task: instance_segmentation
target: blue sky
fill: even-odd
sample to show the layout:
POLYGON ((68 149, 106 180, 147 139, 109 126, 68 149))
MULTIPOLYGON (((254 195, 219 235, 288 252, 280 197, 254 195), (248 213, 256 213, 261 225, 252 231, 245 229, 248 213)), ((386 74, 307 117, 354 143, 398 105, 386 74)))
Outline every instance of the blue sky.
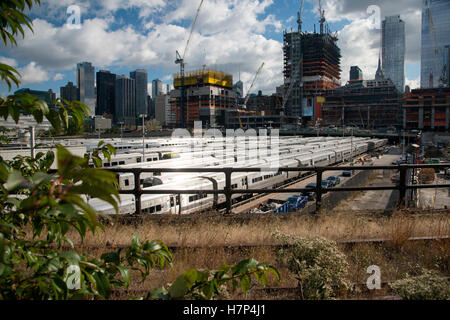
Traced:
MULTIPOLYGON (((129 75, 130 71, 142 68, 149 70, 149 82, 157 77, 165 83, 171 83, 172 74, 178 71, 178 66, 174 64, 176 50, 183 51, 189 32, 190 25, 200 1, 194 0, 100 0, 94 1, 78 0, 42 0, 42 6, 32 10, 29 16, 33 19, 35 34, 28 32, 25 41, 19 41, 18 47, 1 49, 0 60, 16 67, 22 74, 23 87, 44 90, 52 89, 56 92, 69 81, 75 82, 75 67, 77 62, 91 61, 98 70, 107 69, 114 73, 129 75), (71 5, 78 5, 81 11, 81 29, 69 30, 65 24, 68 18, 67 9, 71 5)), ((265 61, 265 67, 253 90, 271 94, 283 81, 282 70, 283 62, 282 47, 283 29, 297 28, 297 14, 300 4, 299 0, 205 0, 198 21, 186 59, 188 71, 199 68, 204 64, 233 74, 236 81, 240 72, 246 90, 261 63, 265 61)), ((339 32, 339 43, 342 53, 342 80, 345 85, 350 65, 360 65, 366 79, 372 78, 376 69, 380 38, 379 30, 368 27, 371 18, 366 11, 368 5, 375 4, 381 8, 381 16, 399 14, 407 23, 407 55, 406 74, 407 82, 414 87, 419 84, 420 66, 420 0, 381 1, 337 0, 322 0, 330 30, 339 32)), ((303 30, 312 31, 318 22, 318 1, 305 0, 303 19, 303 30)), ((7 88, 1 85, 0 92, 3 96, 7 93, 7 88)))

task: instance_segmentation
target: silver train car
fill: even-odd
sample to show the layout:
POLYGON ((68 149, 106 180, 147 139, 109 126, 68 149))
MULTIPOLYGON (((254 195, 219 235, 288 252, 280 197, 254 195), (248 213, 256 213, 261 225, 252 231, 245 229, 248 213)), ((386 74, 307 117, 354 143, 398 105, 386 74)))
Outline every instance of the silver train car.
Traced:
MULTIPOLYGON (((169 195, 143 195, 141 198, 142 214, 189 214, 218 207, 226 201, 224 194, 192 194, 188 195, 180 194, 171 194, 169 195)), ((347 159, 351 156, 355 157, 387 144, 387 140, 360 140, 353 143, 353 153, 348 142, 333 150, 329 149, 314 153, 309 151, 303 153, 299 152, 291 157, 286 157, 280 161, 280 167, 290 167, 294 168, 333 165, 347 159)), ((161 183, 143 189, 148 190, 223 190, 226 182, 223 173, 212 173, 199 175, 182 175, 159 178, 161 183)), ((294 172, 268 172, 236 173, 232 174, 232 189, 265 189, 274 188, 308 173, 306 172, 292 171, 294 172)), ((134 195, 122 195, 119 214, 134 214, 136 210, 134 195)), ((89 202, 99 214, 115 214, 113 207, 99 199, 93 199, 89 202)), ((251 195, 234 194, 232 198, 235 202, 251 195)), ((260 167, 263 163, 257 163, 252 167, 260 167)), ((265 162, 271 162, 269 157, 265 162)))

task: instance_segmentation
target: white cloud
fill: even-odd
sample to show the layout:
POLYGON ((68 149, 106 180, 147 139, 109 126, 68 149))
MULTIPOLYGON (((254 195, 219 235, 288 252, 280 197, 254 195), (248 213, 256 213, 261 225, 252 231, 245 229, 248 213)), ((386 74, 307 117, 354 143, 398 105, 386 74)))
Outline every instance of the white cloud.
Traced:
POLYGON ((60 73, 58 73, 54 75, 53 79, 54 81, 58 81, 64 79, 64 75, 60 73))
POLYGON ((28 84, 44 82, 49 80, 49 76, 48 72, 44 70, 41 66, 40 66, 35 62, 33 61, 24 67, 19 69, 18 71, 20 72, 21 76, 21 85, 28 84))
MULTIPOLYGON (((198 1, 179 0, 175 9, 171 10, 159 20, 148 22, 146 31, 141 32, 131 25, 111 30, 112 20, 107 18, 84 19, 81 30, 70 30, 63 26, 58 26, 42 19, 34 19, 34 33, 27 32, 25 41, 20 41, 17 47, 9 49, 9 53, 20 61, 35 61, 38 65, 55 72, 72 69, 79 61, 91 61, 96 68, 125 66, 130 69, 135 67, 148 68, 156 67, 171 74, 179 71, 179 66, 174 63, 176 50, 183 52, 189 33, 189 27, 182 27, 175 24, 184 18, 191 21, 197 9, 198 1)), ((267 65, 255 86, 264 91, 273 92, 283 81, 282 71, 283 65, 282 42, 268 39, 262 35, 268 27, 281 30, 281 23, 271 15, 263 15, 272 4, 272 0, 210 0, 205 2, 198 20, 198 27, 194 33, 186 57, 186 71, 200 68, 205 64, 209 67, 216 67, 237 77, 240 69, 242 81, 250 82, 263 60, 267 65)), ((141 7, 150 2, 142 0, 128 0, 124 2, 118 1, 100 2, 100 7, 112 11, 132 5, 141 7)), ((164 1, 157 1, 146 7, 156 9, 165 6, 164 1)))
POLYGON ((17 66, 17 62, 16 60, 12 58, 8 58, 6 57, 0 56, 0 63, 2 63, 8 65, 12 67, 16 67, 17 66))
POLYGON ((338 44, 341 50, 342 57, 341 64, 342 74, 341 72, 342 84, 345 84, 349 79, 350 66, 358 66, 363 72, 364 79, 369 80, 374 78, 377 67, 380 50, 380 36, 379 31, 370 29, 370 21, 367 19, 357 19, 342 29, 338 34, 339 39, 338 44))
POLYGON ((411 89, 415 89, 420 88, 420 79, 419 77, 415 79, 410 79, 406 78, 405 83, 405 85, 408 85, 411 89))

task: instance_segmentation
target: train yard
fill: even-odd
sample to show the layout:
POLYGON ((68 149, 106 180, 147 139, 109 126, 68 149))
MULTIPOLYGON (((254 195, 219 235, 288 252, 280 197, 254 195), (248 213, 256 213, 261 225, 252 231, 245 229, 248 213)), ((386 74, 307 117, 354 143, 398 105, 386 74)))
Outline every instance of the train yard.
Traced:
MULTIPOLYGON (((387 140, 360 138, 337 139, 333 138, 282 138, 275 151, 270 150, 270 156, 260 157, 260 151, 257 144, 247 148, 241 148, 238 143, 230 145, 225 144, 220 141, 214 141, 211 146, 209 141, 190 141, 190 145, 180 141, 178 145, 172 145, 166 154, 178 156, 172 159, 166 159, 160 149, 156 152, 147 152, 141 157, 145 159, 150 154, 155 154, 155 161, 141 161, 134 163, 120 165, 117 158, 127 154, 119 154, 110 161, 116 171, 138 168, 196 168, 201 167, 214 169, 231 167, 246 168, 254 168, 265 167, 268 171, 256 172, 244 172, 234 173, 231 178, 231 188, 239 190, 266 189, 273 189, 297 182, 310 176, 311 172, 303 171, 295 171, 283 172, 277 168, 303 168, 321 166, 329 166, 353 160, 387 146, 387 140), (227 150, 232 150, 231 157, 222 157, 227 150), (205 151, 195 152, 200 144, 205 151), (194 152, 185 152, 187 148, 194 152)), ((153 190, 155 194, 142 196, 141 201, 142 214, 191 214, 201 211, 218 209, 225 203, 225 196, 221 194, 156 194, 157 190, 224 190, 227 178, 221 173, 153 173, 141 173, 140 182, 142 190, 153 190)), ((121 195, 120 214, 134 214, 136 210, 136 198, 132 195, 121 195)), ((134 175, 130 173, 118 173, 118 180, 122 191, 133 190, 135 186, 134 175)), ((96 211, 105 214, 114 214, 113 207, 99 200, 94 199, 89 201, 96 211)), ((238 203, 254 196, 250 194, 233 194, 233 202, 238 203)), ((134 149, 132 155, 137 154, 134 149)))

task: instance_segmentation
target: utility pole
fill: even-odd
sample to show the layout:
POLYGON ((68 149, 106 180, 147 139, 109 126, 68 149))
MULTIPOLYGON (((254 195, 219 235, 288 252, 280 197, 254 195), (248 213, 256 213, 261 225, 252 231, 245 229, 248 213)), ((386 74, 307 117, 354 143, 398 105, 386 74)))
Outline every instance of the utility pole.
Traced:
POLYGON ((30 146, 31 158, 34 158, 35 156, 35 128, 36 127, 32 126, 30 128, 30 146))
POLYGON ((142 161, 144 164, 145 160, 145 114, 141 114, 142 118, 142 124, 143 140, 143 157, 142 161))
POLYGON ((123 122, 119 122, 119 123, 121 127, 121 141, 123 138, 123 125, 124 123, 123 122))
POLYGON ((352 126, 351 144, 351 166, 353 166, 353 140, 354 130, 352 126))

